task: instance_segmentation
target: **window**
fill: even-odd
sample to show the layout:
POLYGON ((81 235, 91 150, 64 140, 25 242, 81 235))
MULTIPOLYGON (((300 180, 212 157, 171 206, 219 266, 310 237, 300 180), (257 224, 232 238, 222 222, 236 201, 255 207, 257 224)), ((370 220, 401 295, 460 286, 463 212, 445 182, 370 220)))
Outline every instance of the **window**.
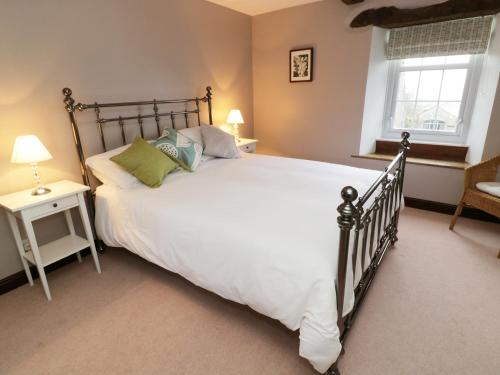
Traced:
POLYGON ((451 55, 453 56, 410 58, 389 61, 390 67, 388 91, 386 102, 386 112, 384 136, 391 138, 399 136, 402 130, 410 130, 413 139, 438 141, 452 143, 463 143, 467 134, 467 128, 471 117, 472 107, 474 103, 481 63, 481 55, 451 55))

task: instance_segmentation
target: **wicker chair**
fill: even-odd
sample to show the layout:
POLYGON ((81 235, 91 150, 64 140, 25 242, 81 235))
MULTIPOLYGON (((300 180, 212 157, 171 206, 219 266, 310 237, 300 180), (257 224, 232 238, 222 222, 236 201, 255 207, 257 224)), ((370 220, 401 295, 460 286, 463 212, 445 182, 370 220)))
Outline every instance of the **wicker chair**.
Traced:
MULTIPOLYGON (((500 155, 495 157, 465 169, 464 193, 458 205, 450 224, 449 229, 453 230, 459 215, 461 214, 464 205, 469 205, 479 209, 500 218, 500 198, 484 192, 480 191, 475 187, 478 182, 496 181, 497 169, 500 164, 500 155)), ((500 251, 498 254, 498 258, 500 258, 500 251)))

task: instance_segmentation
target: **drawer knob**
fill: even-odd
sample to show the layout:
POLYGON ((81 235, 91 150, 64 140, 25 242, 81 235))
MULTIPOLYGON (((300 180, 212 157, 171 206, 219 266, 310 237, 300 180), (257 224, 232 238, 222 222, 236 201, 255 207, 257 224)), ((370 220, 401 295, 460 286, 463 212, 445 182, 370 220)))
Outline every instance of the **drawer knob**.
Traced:
POLYGON ((57 202, 56 204, 55 202, 53 205, 54 208, 57 208, 58 206, 57 202))

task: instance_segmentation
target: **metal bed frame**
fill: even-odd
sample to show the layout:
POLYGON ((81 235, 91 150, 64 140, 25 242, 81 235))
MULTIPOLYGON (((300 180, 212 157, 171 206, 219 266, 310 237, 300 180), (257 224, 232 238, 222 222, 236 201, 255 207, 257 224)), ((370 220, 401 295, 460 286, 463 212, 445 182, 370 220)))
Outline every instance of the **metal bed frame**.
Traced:
MULTIPOLYGON (((352 186, 345 186, 341 192, 343 203, 339 205, 337 222, 340 229, 338 265, 335 284, 338 322, 342 347, 388 248, 397 242, 398 225, 400 210, 403 198, 403 186, 407 155, 410 145, 408 132, 403 132, 399 153, 395 157, 364 195, 358 199, 358 191, 352 186), (349 271, 352 272, 355 294, 354 308, 344 317, 344 303, 349 271), (355 285, 358 260, 361 265, 361 274, 359 284, 355 285), (350 259, 353 270, 348 270, 350 259), (373 201, 369 206, 368 200, 373 201)), ((68 88, 63 89, 65 108, 68 113, 79 158, 82 177, 85 184, 90 186, 90 172, 85 164, 85 157, 75 114, 87 110, 94 110, 102 147, 104 151, 109 150, 102 127, 113 124, 118 124, 121 134, 122 145, 127 144, 125 126, 133 123, 139 127, 140 136, 144 138, 144 119, 154 119, 158 136, 161 136, 162 128, 161 117, 170 118, 170 127, 177 129, 179 117, 183 118, 184 127, 189 127, 189 116, 195 116, 198 126, 201 125, 200 114, 200 103, 207 103, 209 124, 213 126, 212 109, 212 89, 208 85, 205 96, 185 99, 159 100, 88 104, 76 103, 72 96, 72 90, 68 88), (124 107, 136 109, 138 115, 126 116, 102 117, 101 110, 105 108, 119 109, 124 107), (184 104, 185 110, 160 111, 160 106, 184 104), (141 114, 140 108, 144 106, 151 106, 152 113, 141 114)), ((90 213, 93 218, 95 214, 94 199, 94 189, 88 195, 90 213)), ((340 357, 326 373, 330 375, 339 375, 338 364, 340 357)), ((103 251, 100 240, 98 242, 99 248, 103 251)))

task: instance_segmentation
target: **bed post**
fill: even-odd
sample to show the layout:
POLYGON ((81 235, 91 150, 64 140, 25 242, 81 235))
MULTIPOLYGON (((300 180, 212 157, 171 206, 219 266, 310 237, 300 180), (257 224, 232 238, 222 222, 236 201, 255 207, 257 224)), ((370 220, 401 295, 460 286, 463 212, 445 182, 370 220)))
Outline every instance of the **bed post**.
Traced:
POLYGON ((206 89, 206 97, 208 106, 209 116, 209 124, 212 125, 213 125, 212 108, 212 88, 211 86, 207 86, 206 89))
POLYGON ((409 132, 404 132, 401 134, 402 138, 400 146, 400 152, 403 152, 403 156, 400 160, 399 168, 401 172, 400 187, 400 193, 402 196, 404 177, 406 164, 406 160, 407 154, 410 148, 410 144, 409 140, 410 134, 409 132))
POLYGON ((347 268, 350 244, 350 237, 351 231, 354 225, 357 214, 357 210, 353 203, 353 201, 357 199, 359 193, 353 187, 347 186, 342 189, 341 196, 344 201, 337 209, 340 215, 337 220, 340 229, 339 250, 339 254, 337 270, 336 287, 337 300, 338 320, 338 325, 341 336, 345 328, 343 316, 345 291, 346 287, 347 268))
MULTIPOLYGON (((356 221, 358 215, 358 211, 356 207, 353 203, 358 197, 358 193, 356 189, 350 186, 343 187, 341 194, 343 202, 337 209, 340 215, 337 220, 340 230, 339 246, 337 271, 337 275, 335 283, 337 301, 337 309, 339 333, 341 338, 346 328, 346 325, 343 318, 344 302, 347 278, 347 269, 350 245, 350 235, 356 221)), ((338 360, 327 372, 328 375, 339 375, 340 373, 337 366, 338 360)))
MULTIPOLYGON (((64 88, 62 91, 64 98, 65 108, 68 113, 72 129, 74 141, 77 149, 82 177, 84 184, 90 187, 90 181, 85 164, 85 158, 77 124, 74 113, 79 108, 79 104, 75 105, 75 101, 72 97, 72 90, 68 88, 64 88)), ((95 219, 95 209, 92 190, 88 190, 86 194, 91 221, 91 226, 94 234, 96 234, 94 219, 95 219)), ((98 250, 102 252, 102 247, 99 240, 95 240, 98 250)))
POLYGON ((403 154, 399 162, 398 168, 397 170, 399 175, 398 176, 397 194, 398 202, 399 207, 397 208, 394 219, 394 222, 391 235, 391 244, 394 245, 398 240, 397 236, 398 232, 398 228, 400 211, 401 207, 400 205, 403 198, 403 193, 404 179, 406 164, 406 160, 407 154, 410 148, 410 144, 409 140, 410 134, 409 132, 404 132, 401 134, 402 138, 400 145, 400 150, 403 154))
POLYGON ((74 140, 77 150, 79 158, 80 166, 83 182, 88 186, 90 186, 89 178, 86 172, 84 156, 83 150, 80 137, 79 132, 74 113, 76 111, 77 107, 74 100, 71 95, 72 95, 72 90, 68 88, 65 88, 62 90, 64 97, 65 108, 68 113, 73 133, 74 140))

